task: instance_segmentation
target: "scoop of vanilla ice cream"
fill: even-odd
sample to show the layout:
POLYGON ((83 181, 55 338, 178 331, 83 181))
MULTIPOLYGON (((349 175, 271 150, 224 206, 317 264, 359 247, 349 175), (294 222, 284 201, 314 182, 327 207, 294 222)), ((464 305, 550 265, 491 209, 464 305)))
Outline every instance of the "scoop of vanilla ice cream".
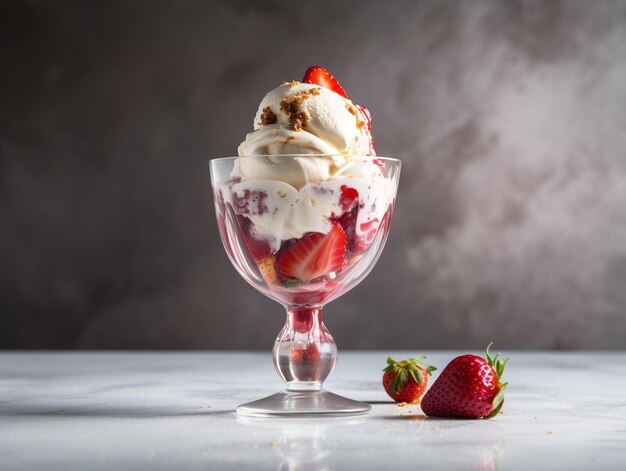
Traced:
POLYGON ((232 176, 236 178, 261 178, 285 181, 300 189, 306 182, 318 182, 325 181, 346 162, 346 157, 353 155, 367 155, 371 148, 371 136, 362 113, 351 101, 328 89, 317 85, 295 82, 290 82, 273 89, 262 99, 254 120, 254 131, 248 134, 238 149, 239 156, 295 154, 327 154, 323 157, 319 156, 308 159, 297 159, 283 169, 274 159, 237 159, 232 176))
POLYGON ((338 153, 346 155, 368 155, 371 145, 371 137, 361 113, 351 101, 328 89, 314 84, 291 82, 282 85, 267 93, 260 104, 254 120, 254 132, 247 135, 246 140, 239 146, 239 155, 273 154, 276 149, 288 154, 301 153, 338 153), (276 123, 278 128, 293 132, 277 133, 276 128, 269 132, 264 127, 276 123))

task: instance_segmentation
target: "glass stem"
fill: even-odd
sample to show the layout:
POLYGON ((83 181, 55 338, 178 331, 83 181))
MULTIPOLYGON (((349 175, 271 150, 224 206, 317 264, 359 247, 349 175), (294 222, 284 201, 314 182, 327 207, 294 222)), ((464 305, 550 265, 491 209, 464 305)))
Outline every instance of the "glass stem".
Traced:
POLYGON ((285 324, 274 344, 273 355, 275 369, 287 385, 287 390, 313 391, 320 390, 324 381, 333 369, 337 358, 337 350, 335 342, 322 321, 321 308, 315 307, 299 307, 297 308, 287 308, 287 319, 285 324))

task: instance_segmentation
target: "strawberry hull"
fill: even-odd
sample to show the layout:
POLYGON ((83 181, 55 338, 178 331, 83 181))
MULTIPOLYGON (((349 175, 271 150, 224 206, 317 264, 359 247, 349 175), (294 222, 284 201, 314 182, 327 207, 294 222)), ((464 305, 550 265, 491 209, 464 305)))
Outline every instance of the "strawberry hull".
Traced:
POLYGON ((387 362, 387 366, 383 369, 384 373, 382 381, 384 389, 393 400, 399 403, 417 404, 426 389, 431 372, 437 370, 434 366, 426 364, 424 361, 427 357, 418 357, 396 362, 393 358, 388 357, 387 362))

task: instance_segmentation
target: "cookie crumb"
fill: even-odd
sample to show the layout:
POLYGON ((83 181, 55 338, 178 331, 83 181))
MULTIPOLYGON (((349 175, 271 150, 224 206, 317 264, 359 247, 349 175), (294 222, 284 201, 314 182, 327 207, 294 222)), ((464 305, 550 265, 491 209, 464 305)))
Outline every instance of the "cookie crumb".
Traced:
POLYGON ((421 399, 418 399, 413 402, 409 403, 410 402, 400 402, 396 404, 400 407, 404 407, 417 405, 421 403, 421 399))
POLYGON ((267 106, 268 107, 263 108, 262 112, 260 116, 260 121, 258 124, 263 126, 266 125, 274 124, 277 122, 277 118, 276 114, 272 111, 271 107, 267 106))
POLYGON ((357 108, 353 103, 349 102, 347 103, 346 104, 346 109, 355 117, 357 130, 358 129, 360 130, 367 125, 366 124, 362 119, 360 119, 361 114, 359 112, 357 108))
POLYGON ((289 116, 289 128, 294 131, 301 131, 306 126, 309 116, 302 108, 302 104, 309 98, 320 94, 320 88, 312 88, 308 90, 303 90, 293 94, 289 94, 280 102, 280 110, 289 116))

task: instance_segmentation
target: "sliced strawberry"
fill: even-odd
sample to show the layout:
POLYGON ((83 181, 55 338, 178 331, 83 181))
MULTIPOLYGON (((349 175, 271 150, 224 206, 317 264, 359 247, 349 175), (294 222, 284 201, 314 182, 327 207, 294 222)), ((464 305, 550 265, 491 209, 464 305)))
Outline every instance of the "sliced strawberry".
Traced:
POLYGON ((240 227, 240 233, 242 234, 245 245, 250 255, 254 260, 255 262, 259 262, 272 255, 272 250, 269 245, 268 242, 261 239, 257 239, 252 232, 254 225, 250 219, 244 216, 237 215, 237 220, 240 227))
POLYGON ((320 85, 333 91, 345 98, 348 98, 347 94, 340 84, 328 70, 320 66, 311 66, 306 71, 302 82, 311 84, 320 85))
POLYGON ((333 223, 332 228, 328 234, 316 233, 311 233, 296 241, 291 245, 287 246, 277 254, 277 267, 281 274, 287 277, 294 278, 304 281, 309 281, 337 270, 343 265, 346 248, 346 234, 339 224, 333 223))

